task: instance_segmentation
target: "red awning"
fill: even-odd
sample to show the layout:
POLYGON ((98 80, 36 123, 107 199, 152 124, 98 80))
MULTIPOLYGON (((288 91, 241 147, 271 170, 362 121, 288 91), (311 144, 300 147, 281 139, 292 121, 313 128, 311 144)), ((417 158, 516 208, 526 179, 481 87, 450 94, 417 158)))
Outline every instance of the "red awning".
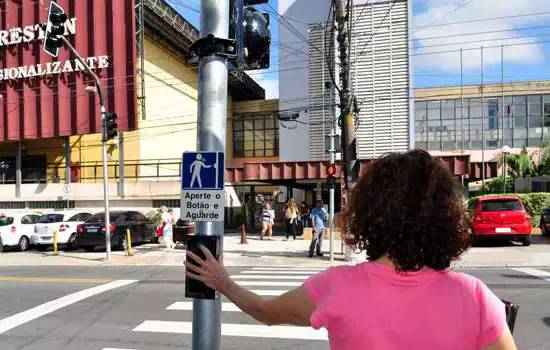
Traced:
MULTIPOLYGON (((331 164, 327 161, 306 161, 302 162, 274 162, 252 163, 245 163, 243 167, 226 168, 226 182, 233 183, 263 181, 298 180, 321 180, 326 179, 326 168, 331 164)), ((456 176, 464 176, 469 174, 470 168, 469 155, 462 156, 446 156, 437 158, 456 176)), ((336 165, 336 177, 341 177, 341 168, 339 162, 336 165)), ((372 160, 361 160, 361 169, 363 170, 372 160)))

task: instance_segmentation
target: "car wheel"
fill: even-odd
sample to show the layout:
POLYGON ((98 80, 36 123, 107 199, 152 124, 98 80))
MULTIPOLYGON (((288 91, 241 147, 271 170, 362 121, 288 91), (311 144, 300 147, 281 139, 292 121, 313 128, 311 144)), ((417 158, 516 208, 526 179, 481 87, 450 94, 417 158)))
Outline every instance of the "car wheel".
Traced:
POLYGON ((531 239, 530 237, 526 237, 522 242, 523 246, 530 246, 531 244, 531 239))
POLYGON ((95 250, 95 246, 90 246, 83 248, 88 252, 94 252, 95 250))
POLYGON ((29 239, 25 236, 24 236, 20 238, 18 245, 19 251, 21 251, 22 252, 27 250, 29 246, 29 239))
POLYGON ((0 252, 3 252, 3 242, 1 238, 0 239, 0 252))
POLYGON ((67 242, 67 249, 70 250, 75 250, 77 248, 76 241, 76 233, 73 233, 70 237, 68 241, 67 242))

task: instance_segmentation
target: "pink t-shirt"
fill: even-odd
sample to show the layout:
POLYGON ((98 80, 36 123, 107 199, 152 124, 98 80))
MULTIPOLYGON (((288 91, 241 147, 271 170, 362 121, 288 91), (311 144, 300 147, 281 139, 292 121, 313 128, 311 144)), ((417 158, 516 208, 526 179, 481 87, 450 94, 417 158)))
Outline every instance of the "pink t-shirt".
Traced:
POLYGON ((373 262, 369 262, 353 266, 334 267, 312 277, 305 282, 305 288, 316 305, 316 309, 310 319, 312 327, 316 329, 323 327, 328 329, 331 350, 357 350, 362 349, 377 350, 428 349, 439 350, 476 350, 493 343, 501 334, 506 324, 505 305, 479 280, 466 274, 449 271, 437 271, 426 268, 416 272, 398 273, 393 269, 373 262))

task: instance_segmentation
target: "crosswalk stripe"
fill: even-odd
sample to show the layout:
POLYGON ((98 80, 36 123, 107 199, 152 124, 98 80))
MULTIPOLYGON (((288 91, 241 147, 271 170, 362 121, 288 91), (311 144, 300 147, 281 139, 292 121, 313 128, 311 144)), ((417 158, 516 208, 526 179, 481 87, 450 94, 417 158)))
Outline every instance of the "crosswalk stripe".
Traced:
MULTIPOLYGON (((190 311, 194 310, 193 309, 193 302, 175 302, 166 309, 169 310, 190 311)), ((222 311, 225 312, 243 312, 234 304, 229 302, 227 303, 222 303, 222 311)))
POLYGON ((273 280, 305 280, 311 277, 312 276, 304 275, 293 275, 285 276, 273 275, 275 276, 269 275, 234 275, 230 277, 233 279, 252 279, 273 280))
POLYGON ((287 290, 249 290, 252 292, 257 294, 261 296, 279 296, 289 291, 287 290))
MULTIPOLYGON (((232 336, 241 337, 264 338, 292 339, 307 340, 328 340, 328 335, 325 329, 315 330, 312 328, 288 326, 272 326, 241 324, 232 324, 222 323, 222 336, 232 336)), ((192 334, 192 322, 182 322, 158 321, 148 320, 134 328, 133 331, 140 332, 168 333, 177 334, 192 334)))
POLYGON ((243 271, 239 273, 244 274, 265 274, 284 275, 288 275, 286 274, 293 275, 298 275, 302 274, 305 275, 313 275, 319 272, 311 271, 280 271, 260 270, 253 270, 251 271, 243 271))
POLYGON ((288 271, 292 270, 305 271, 322 271, 326 270, 326 268, 318 267, 319 268, 309 267, 253 267, 252 270, 256 270, 277 271, 288 271))
POLYGON ((545 271, 543 270, 532 268, 516 268, 513 270, 520 272, 530 275, 538 277, 542 279, 550 282, 550 272, 545 271))
POLYGON ((238 285, 245 286, 282 286, 297 287, 302 285, 303 283, 302 282, 280 281, 235 281, 238 285))

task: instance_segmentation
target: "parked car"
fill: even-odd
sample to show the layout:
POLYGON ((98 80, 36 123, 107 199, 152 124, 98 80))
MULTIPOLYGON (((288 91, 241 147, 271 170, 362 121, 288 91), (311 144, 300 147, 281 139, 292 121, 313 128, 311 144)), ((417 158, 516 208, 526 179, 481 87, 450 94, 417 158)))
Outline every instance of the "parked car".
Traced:
POLYGON ((34 232, 34 226, 40 219, 41 215, 37 213, 17 213, 15 214, 10 214, 0 221, 0 236, 2 240, 3 248, 8 247, 17 247, 19 251, 26 251, 30 244, 30 238, 34 232))
POLYGON ((31 243, 36 245, 40 249, 44 249, 49 246, 53 245, 53 236, 54 232, 57 232, 57 243, 60 245, 66 245, 70 249, 74 248, 74 242, 76 235, 78 225, 82 224, 92 216, 92 213, 86 211, 72 210, 64 211, 50 213, 43 215, 35 226, 34 233, 31 238, 31 243))
POLYGON ((540 225, 541 232, 543 236, 550 236, 550 208, 546 208, 541 216, 540 225))
MULTIPOLYGON (((126 231, 130 230, 132 244, 138 244, 146 242, 153 242, 156 237, 156 226, 142 214, 136 211, 112 211, 110 214, 110 219, 111 245, 114 249, 123 250, 127 249, 126 231)), ((89 251, 93 251, 97 246, 105 247, 105 237, 106 233, 105 220, 105 213, 97 213, 92 216, 84 223, 77 227, 77 233, 75 237, 74 246, 77 248, 83 248, 89 251)))
POLYGON ((522 242, 524 246, 529 246, 531 242, 531 220, 520 198, 516 196, 489 196, 476 199, 473 205, 472 232, 473 243, 477 242, 482 238, 496 238, 513 240, 522 242))

